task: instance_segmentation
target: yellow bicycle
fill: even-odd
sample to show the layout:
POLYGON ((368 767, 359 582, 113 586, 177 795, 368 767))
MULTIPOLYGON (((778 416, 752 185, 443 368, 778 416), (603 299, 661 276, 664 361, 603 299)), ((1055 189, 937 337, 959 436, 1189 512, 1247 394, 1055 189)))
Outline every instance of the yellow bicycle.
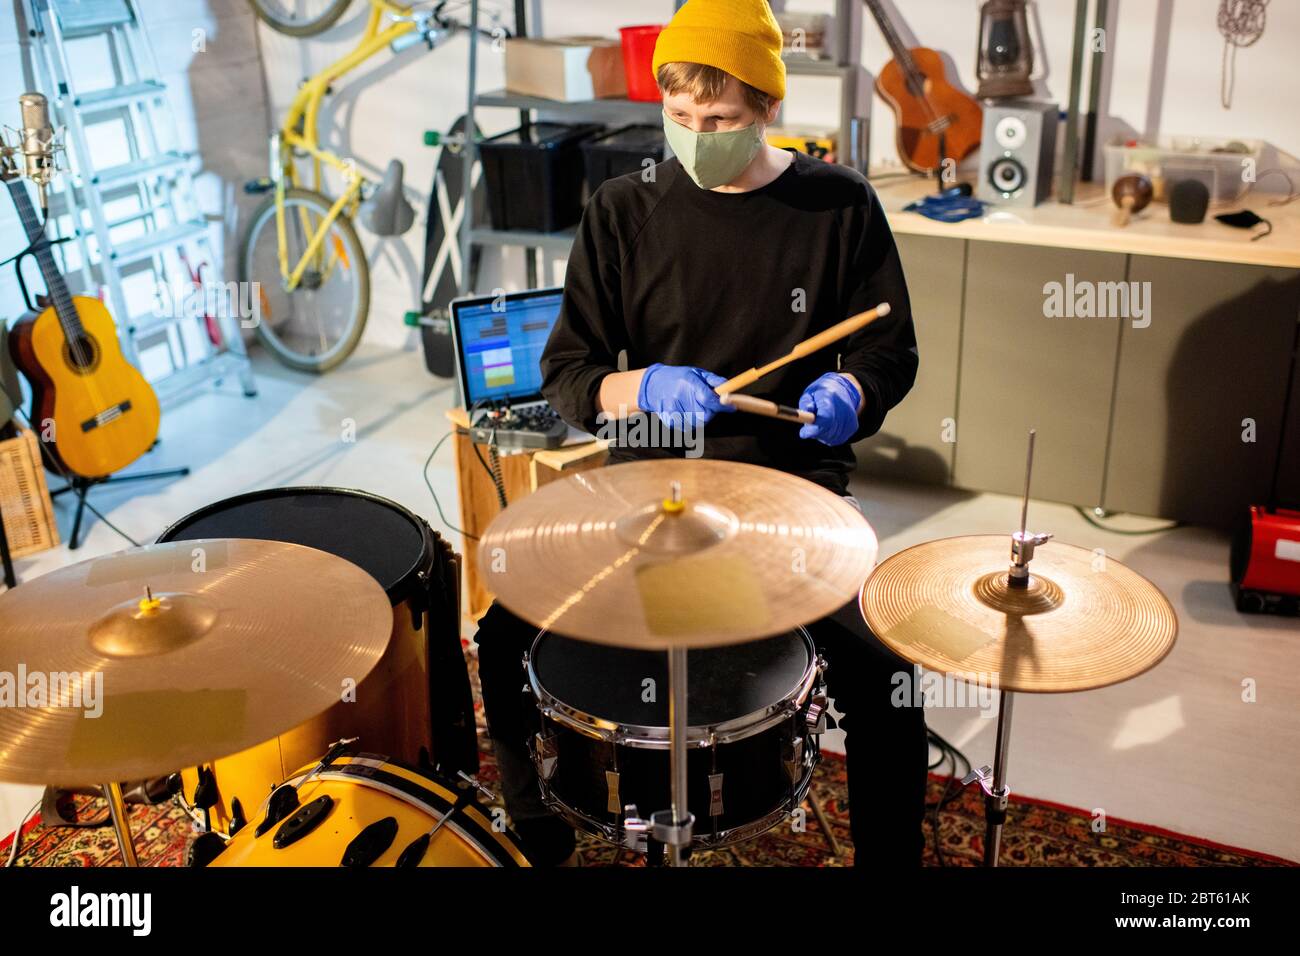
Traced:
MULTIPOLYGON (((239 278, 257 292, 260 308, 257 336, 280 361, 293 368, 322 373, 340 364, 354 349, 365 327, 370 297, 368 261, 352 221, 366 198, 405 206, 407 227, 413 214, 401 196, 399 167, 395 186, 386 176, 383 188, 364 178, 353 161, 322 147, 317 126, 321 104, 332 83, 386 47, 398 52, 423 43, 430 50, 465 25, 452 19, 451 11, 468 6, 466 2, 400 3, 393 0, 372 0, 365 30, 353 51, 307 80, 298 91, 280 127, 270 138, 270 176, 245 187, 269 195, 252 213, 239 250, 239 278), (324 193, 323 177, 328 168, 342 176, 342 188, 333 200, 324 193), (299 160, 310 166, 310 185, 304 185, 299 173, 299 160), (378 196, 380 190, 393 190, 396 195, 378 196)), ((349 0, 317 1, 315 16, 302 15, 303 0, 250 0, 259 15, 277 29, 298 37, 320 32, 340 18, 349 0)))

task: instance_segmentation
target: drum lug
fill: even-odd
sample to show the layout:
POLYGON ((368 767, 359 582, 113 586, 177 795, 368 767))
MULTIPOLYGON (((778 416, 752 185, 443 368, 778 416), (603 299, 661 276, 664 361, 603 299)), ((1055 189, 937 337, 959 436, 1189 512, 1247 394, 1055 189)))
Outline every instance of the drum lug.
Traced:
POLYGON ((814 695, 810 700, 805 716, 805 722, 810 733, 815 735, 819 735, 827 731, 828 702, 827 695, 818 693, 814 695))
POLYGON ((719 773, 709 775, 710 805, 709 815, 714 817, 723 815, 723 803, 722 794, 724 774, 719 773))
POLYGON ((423 596, 423 601, 412 599, 410 608, 413 630, 418 632, 424 629, 424 615, 432 609, 433 602, 431 593, 432 575, 423 569, 416 572, 416 577, 419 583, 417 593, 423 596))
POLYGON ((804 767, 804 741, 801 736, 791 741, 786 750, 786 770, 793 784, 797 784, 802 778, 804 767))
POLYGON ((538 774, 543 780, 548 781, 553 777, 557 766, 558 758, 558 749, 555 735, 544 735, 540 732, 534 735, 534 760, 538 774))
POLYGON ((623 809, 623 845, 629 849, 634 850, 640 849, 641 838, 648 837, 651 829, 650 820, 639 817, 637 806, 633 804, 627 804, 623 809))
POLYGON ((613 814, 617 815, 622 808, 619 793, 620 774, 616 771, 607 770, 605 773, 607 788, 607 811, 613 814))

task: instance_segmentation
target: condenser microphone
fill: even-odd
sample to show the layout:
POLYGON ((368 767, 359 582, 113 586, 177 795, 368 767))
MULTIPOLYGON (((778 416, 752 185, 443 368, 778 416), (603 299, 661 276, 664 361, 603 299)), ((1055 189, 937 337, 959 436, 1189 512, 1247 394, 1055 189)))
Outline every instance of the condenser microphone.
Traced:
POLYGON ((55 171, 55 133, 50 123, 47 98, 39 93, 29 92, 21 95, 19 99, 22 120, 21 137, 21 151, 25 160, 25 176, 35 184, 42 212, 48 211, 47 190, 55 171))

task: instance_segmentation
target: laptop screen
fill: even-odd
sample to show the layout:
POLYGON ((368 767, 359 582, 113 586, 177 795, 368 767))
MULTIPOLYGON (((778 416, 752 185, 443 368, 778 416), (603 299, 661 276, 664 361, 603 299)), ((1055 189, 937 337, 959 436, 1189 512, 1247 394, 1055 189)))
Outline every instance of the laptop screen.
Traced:
POLYGON ((541 400, 541 354, 560 311, 562 290, 546 289, 461 300, 452 303, 452 310, 463 396, 468 407, 481 401, 509 401, 518 403, 541 400))

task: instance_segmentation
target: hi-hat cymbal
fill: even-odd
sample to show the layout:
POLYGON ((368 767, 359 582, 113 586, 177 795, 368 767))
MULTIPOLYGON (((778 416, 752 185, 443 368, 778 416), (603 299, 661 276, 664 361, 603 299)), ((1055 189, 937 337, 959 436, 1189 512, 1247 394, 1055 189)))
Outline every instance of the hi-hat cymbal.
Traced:
POLYGON ((667 459, 628 463, 585 472, 543 486, 498 514, 479 543, 479 563, 487 586, 508 609, 533 624, 578 639, 637 649, 694 648, 733 644, 779 633, 824 616, 851 601, 874 563, 878 541, 862 514, 844 499, 801 478, 753 465, 702 459, 667 459), (681 500, 672 501, 674 482, 681 500))
POLYGON ((1171 650, 1177 634, 1177 619, 1169 602, 1153 584, 1118 561, 1078 547, 1052 541, 1037 548, 1030 564, 1030 585, 1021 591, 1007 586, 1011 539, 1006 534, 946 538, 912 547, 882 562, 863 587, 860 599, 863 615, 873 632, 902 658, 930 669, 956 675, 981 675, 1005 691, 1066 692, 1098 688, 1132 678, 1154 666, 1171 650))
POLYGON ((12 782, 80 786, 151 777, 234 753, 278 735, 340 701, 350 679, 359 684, 383 654, 392 631, 392 606, 382 587, 364 570, 333 554, 289 543, 236 539, 207 539, 151 545, 85 561, 36 578, 0 595, 0 779, 12 782))

